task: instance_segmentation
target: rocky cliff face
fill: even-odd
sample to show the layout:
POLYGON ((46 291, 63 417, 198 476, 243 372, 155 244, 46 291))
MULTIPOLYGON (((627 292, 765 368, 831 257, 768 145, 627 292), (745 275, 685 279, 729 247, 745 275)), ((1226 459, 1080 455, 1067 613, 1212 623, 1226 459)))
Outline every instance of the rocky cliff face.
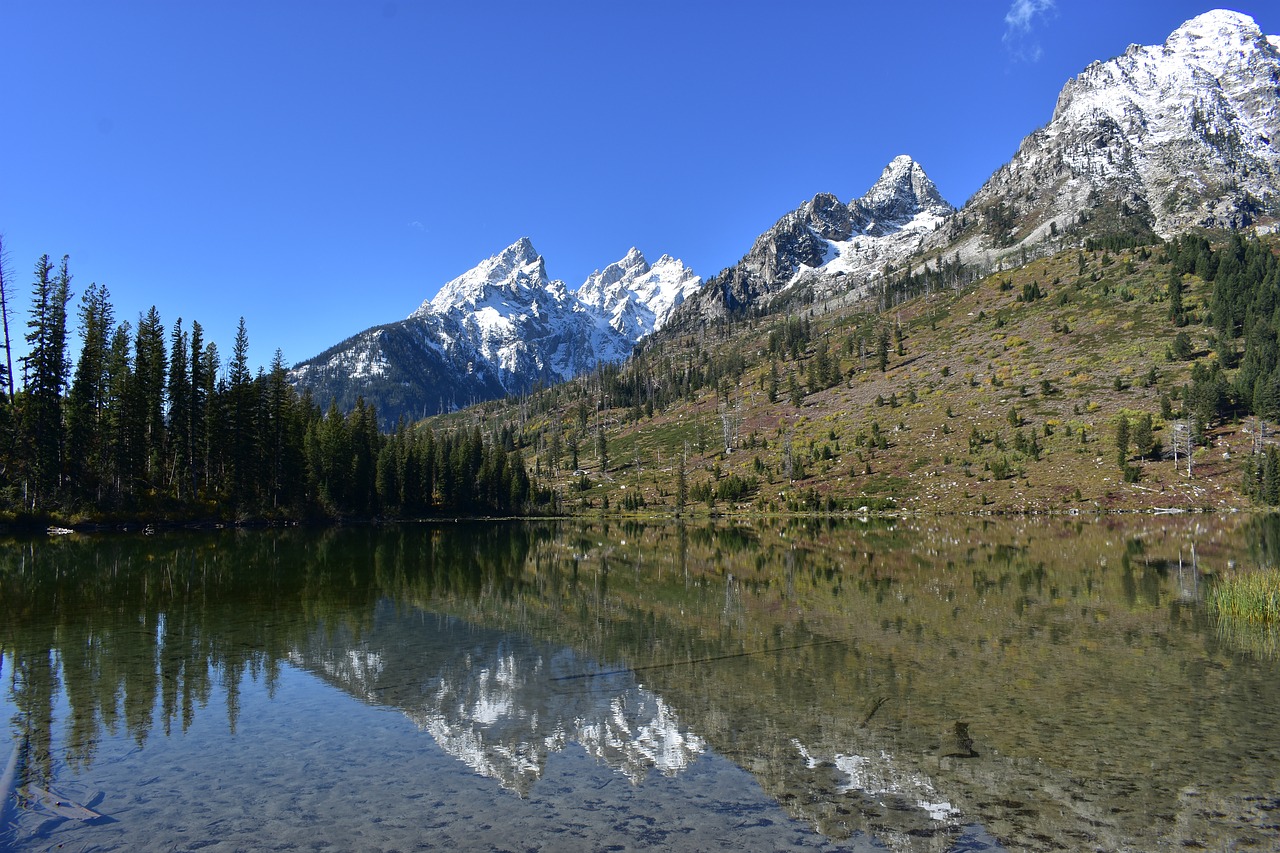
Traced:
POLYGON ((1265 38, 1252 19, 1236 12, 1212 11, 1186 22, 1160 46, 1131 46, 1122 56, 1092 64, 1064 86, 1049 124, 1026 137, 1012 161, 997 171, 962 211, 968 223, 981 225, 982 240, 967 243, 990 248, 1038 241, 1103 217, 1106 228, 1167 236, 1193 227, 1238 228, 1273 218, 1280 210, 1276 187, 1280 178, 1280 40, 1265 38))
POLYGON ((759 238, 740 262, 715 278, 681 313, 690 318, 715 319, 766 301, 805 283, 822 296, 844 290, 859 290, 887 265, 904 261, 954 212, 918 163, 904 154, 887 165, 878 181, 861 197, 844 204, 831 194, 821 193, 783 217, 759 238))
POLYGON ((1185 22, 1161 46, 1132 46, 1120 57, 1092 64, 1063 87, 1050 123, 1025 138, 1014 158, 994 174, 957 213, 940 196, 921 168, 908 157, 896 158, 866 195, 843 206, 834 196, 821 193, 762 234, 740 262, 722 273, 682 311, 681 321, 703 322, 760 305, 805 286, 815 298, 866 295, 877 277, 930 256, 958 256, 967 263, 995 264, 1006 254, 1034 246, 1043 251, 1102 235, 1167 236, 1195 227, 1235 228, 1274 223, 1280 212, 1280 38, 1264 36, 1249 16, 1219 9, 1185 22))

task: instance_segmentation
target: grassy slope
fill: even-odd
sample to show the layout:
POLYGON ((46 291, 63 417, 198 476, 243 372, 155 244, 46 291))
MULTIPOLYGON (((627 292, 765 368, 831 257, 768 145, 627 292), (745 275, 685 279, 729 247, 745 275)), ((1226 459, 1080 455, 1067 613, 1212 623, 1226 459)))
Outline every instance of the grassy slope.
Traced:
MULTIPOLYGON (((1159 248, 1111 253, 1070 251, 991 276, 960 291, 937 293, 906 302, 881 317, 904 330, 903 353, 891 352, 887 370, 879 371, 872 347, 860 358, 843 345, 851 332, 877 321, 868 308, 811 313, 812 343, 800 360, 777 359, 780 391, 772 404, 764 391, 771 358, 764 349, 776 316, 738 324, 721 339, 698 342, 713 357, 731 347, 744 356, 748 367, 728 396, 739 426, 733 453, 723 452, 721 412, 725 402, 710 388, 649 418, 619 408, 600 414, 608 439, 609 469, 600 471, 594 436, 597 400, 580 441, 580 468, 587 470, 593 487, 579 492, 572 471, 551 469, 533 434, 558 420, 567 431, 578 423, 576 402, 560 402, 551 412, 525 421, 526 462, 559 490, 570 510, 621 506, 628 489, 641 491, 648 511, 674 511, 678 459, 687 452, 687 481, 692 489, 733 473, 758 479, 759 487, 740 504, 716 503, 716 512, 794 510, 800 497, 834 498, 844 508, 881 505, 886 498, 910 511, 1067 511, 1246 507, 1240 487, 1251 438, 1236 424, 1218 425, 1196 454, 1193 478, 1175 470, 1172 460, 1139 461, 1139 482, 1126 484, 1116 460, 1114 420, 1121 413, 1154 415, 1157 439, 1170 449, 1172 427, 1160 418, 1160 396, 1169 394, 1179 415, 1178 388, 1188 382, 1192 361, 1170 361, 1167 352, 1177 330, 1167 318, 1165 293, 1170 271, 1159 248), (824 335, 846 378, 834 387, 808 394, 797 408, 786 397, 789 372, 804 386, 808 363, 824 335), (792 481, 784 474, 788 438, 795 458, 803 458, 803 477, 792 481), (1014 449, 1018 430, 1041 446, 1038 459, 1014 449), (1044 296, 1022 302, 1024 287, 1034 282, 1044 296), (888 446, 874 447, 877 429, 888 446), (1145 384, 1153 367, 1157 382, 1145 384)), ((1187 276, 1184 303, 1194 318, 1202 318, 1212 285, 1187 276)), ((1186 327, 1201 359, 1210 359, 1203 325, 1186 327)), ((484 411, 486 425, 516 417, 513 409, 494 404, 484 411)), ((690 501, 689 511, 706 511, 708 503, 690 501)))

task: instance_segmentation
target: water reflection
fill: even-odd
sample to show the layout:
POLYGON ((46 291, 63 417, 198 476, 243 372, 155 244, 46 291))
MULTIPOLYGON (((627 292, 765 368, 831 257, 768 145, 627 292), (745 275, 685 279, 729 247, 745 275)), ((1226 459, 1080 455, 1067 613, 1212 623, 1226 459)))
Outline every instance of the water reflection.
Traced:
POLYGON ((102 738, 124 731, 143 749, 152 737, 187 731, 216 694, 229 731, 241 725, 240 687, 248 677, 272 692, 285 666, 303 668, 369 705, 396 709, 472 770, 527 798, 557 757, 578 749, 636 784, 654 772, 676 775, 706 754, 725 756, 750 773, 787 812, 840 844, 870 837, 900 850, 979 849, 977 839, 996 839, 1013 849, 1148 849, 1168 845, 1271 849, 1280 802, 1280 691, 1274 639, 1212 621, 1201 603, 1204 588, 1226 566, 1269 564, 1280 554, 1280 526, 1275 519, 1142 518, 1093 522, 930 520, 887 526, 808 522, 694 527, 634 524, 445 525, 374 530, 76 539, 9 544, 0 553, 0 599, 8 616, 0 632, 24 783, 46 785, 91 766, 102 738))
POLYGON ((638 685, 629 670, 608 671, 570 648, 536 641, 504 631, 488 630, 452 617, 399 608, 388 599, 377 604, 371 625, 358 637, 345 629, 331 630, 322 624, 293 656, 293 663, 318 673, 337 686, 369 702, 398 707, 447 752, 477 772, 524 796, 545 771, 549 756, 575 743, 600 762, 638 784, 654 769, 670 775, 686 768, 707 746, 698 736, 681 729, 677 713, 657 694, 638 685))

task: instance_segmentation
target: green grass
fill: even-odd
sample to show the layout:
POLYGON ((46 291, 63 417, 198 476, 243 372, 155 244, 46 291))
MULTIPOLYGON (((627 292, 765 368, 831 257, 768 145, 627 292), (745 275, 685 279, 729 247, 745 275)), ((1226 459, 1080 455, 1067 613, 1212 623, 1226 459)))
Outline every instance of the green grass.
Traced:
POLYGON ((1210 593, 1208 601, 1211 608, 1220 615, 1237 619, 1276 624, 1280 624, 1280 569, 1265 569, 1257 572, 1228 577, 1216 584, 1210 593))

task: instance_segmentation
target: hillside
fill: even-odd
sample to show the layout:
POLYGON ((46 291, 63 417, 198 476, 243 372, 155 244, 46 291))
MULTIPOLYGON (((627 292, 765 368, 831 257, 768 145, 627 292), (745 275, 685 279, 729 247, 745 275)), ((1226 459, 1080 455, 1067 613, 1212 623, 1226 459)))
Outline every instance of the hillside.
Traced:
POLYGON ((654 513, 887 509, 915 512, 1084 512, 1144 509, 1225 509, 1250 506, 1244 485, 1254 439, 1234 417, 1250 410, 1228 390, 1241 369, 1220 371, 1222 360, 1241 361, 1204 321, 1211 321, 1216 286, 1197 274, 1176 272, 1177 243, 1130 248, 1070 250, 963 285, 963 271, 945 268, 905 280, 853 308, 793 304, 787 313, 720 323, 706 331, 652 340, 632 361, 530 396, 488 404, 431 424, 471 420, 519 445, 536 481, 554 487, 567 510, 621 509, 654 513), (1216 407, 1201 415, 1191 477, 1172 461, 1173 421, 1203 411, 1201 387, 1217 387, 1216 407), (1122 468, 1117 457, 1117 419, 1123 415, 1135 442, 1148 415, 1154 444, 1143 458, 1131 442, 1122 468), (1181 309, 1171 312, 1171 280, 1177 276, 1181 309))

